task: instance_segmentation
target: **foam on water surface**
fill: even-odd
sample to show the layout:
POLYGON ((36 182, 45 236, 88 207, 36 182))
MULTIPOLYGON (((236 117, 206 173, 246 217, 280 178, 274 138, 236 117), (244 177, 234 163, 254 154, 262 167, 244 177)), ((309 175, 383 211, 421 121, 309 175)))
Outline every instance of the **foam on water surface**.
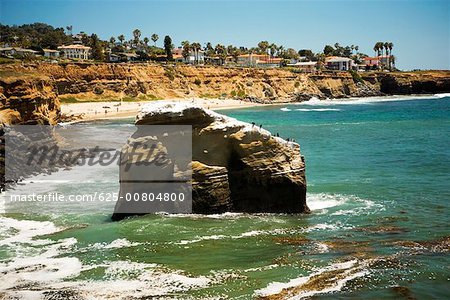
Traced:
POLYGON ((335 263, 325 267, 317 269, 309 275, 291 279, 288 283, 276 282, 272 282, 266 287, 255 291, 254 295, 257 296, 262 297, 278 295, 285 299, 295 300, 313 296, 319 294, 334 292, 339 291, 344 287, 347 282, 356 278, 366 276, 369 272, 367 269, 367 263, 356 260, 351 260, 340 263, 335 263), (312 288, 310 283, 320 277, 324 278, 325 283, 323 288, 312 288), (330 277, 335 280, 330 281, 330 277), (337 273, 339 275, 333 275, 337 273))

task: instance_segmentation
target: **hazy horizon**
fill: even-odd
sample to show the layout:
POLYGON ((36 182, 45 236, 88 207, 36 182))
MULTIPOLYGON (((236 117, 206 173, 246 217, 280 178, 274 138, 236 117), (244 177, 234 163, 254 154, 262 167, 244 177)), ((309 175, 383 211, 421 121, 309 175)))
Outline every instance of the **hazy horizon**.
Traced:
POLYGON ((101 38, 107 40, 112 36, 123 34, 130 40, 133 30, 137 28, 143 32, 141 38, 156 33, 161 37, 157 44, 162 47, 164 35, 171 35, 175 46, 179 46, 182 40, 197 41, 204 46, 206 42, 248 47, 256 46, 259 41, 264 40, 296 49, 311 49, 315 52, 322 51, 325 44, 358 45, 359 51, 369 55, 374 55, 373 46, 377 41, 394 42, 393 53, 396 57, 397 67, 401 69, 450 69, 450 33, 449 5, 448 1, 435 0, 421 1, 291 1, 155 1, 105 1, 45 0, 41 1, 25 0, 2 0, 0 6, 0 23, 10 25, 18 25, 41 22, 57 27, 73 26, 73 32, 97 33, 101 38))

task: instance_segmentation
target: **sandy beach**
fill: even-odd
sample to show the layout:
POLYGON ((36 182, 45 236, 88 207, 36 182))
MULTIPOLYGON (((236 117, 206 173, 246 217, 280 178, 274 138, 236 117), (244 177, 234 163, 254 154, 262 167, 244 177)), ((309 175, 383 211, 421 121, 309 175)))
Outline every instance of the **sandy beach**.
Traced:
POLYGON ((262 106, 266 104, 254 103, 231 99, 206 99, 194 98, 192 99, 172 99, 148 101, 128 102, 119 102, 103 101, 71 103, 65 103, 61 104, 61 113, 67 116, 80 116, 82 121, 83 120, 106 119, 132 117, 137 114, 141 106, 154 101, 165 101, 188 102, 210 109, 216 110, 262 106))

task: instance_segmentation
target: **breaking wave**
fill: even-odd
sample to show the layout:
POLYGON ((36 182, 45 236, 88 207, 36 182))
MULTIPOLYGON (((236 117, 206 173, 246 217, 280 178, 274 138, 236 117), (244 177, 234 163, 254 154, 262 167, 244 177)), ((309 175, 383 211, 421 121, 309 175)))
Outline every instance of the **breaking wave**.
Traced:
POLYGON ((276 296, 277 299, 289 299, 293 300, 298 299, 302 299, 307 297, 311 297, 315 295, 339 291, 343 288, 348 281, 365 276, 369 274, 367 261, 352 260, 344 262, 332 264, 323 268, 316 269, 312 274, 293 279, 286 283, 276 282, 272 282, 267 287, 255 291, 254 296, 261 297, 276 296))

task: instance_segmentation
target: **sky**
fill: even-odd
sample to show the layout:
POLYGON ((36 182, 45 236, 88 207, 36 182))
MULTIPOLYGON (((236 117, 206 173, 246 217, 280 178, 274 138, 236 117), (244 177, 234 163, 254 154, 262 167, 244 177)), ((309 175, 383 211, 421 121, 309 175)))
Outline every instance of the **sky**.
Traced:
POLYGON ((325 44, 358 45, 359 51, 374 56, 373 46, 377 41, 394 42, 393 53, 396 57, 397 67, 404 70, 417 69, 450 69, 450 0, 398 0, 394 1, 380 0, 366 0, 354 1, 334 0, 265 1, 256 0, 238 1, 202 0, 198 1, 182 0, 80 0, 0 0, 0 20, 1 24, 16 25, 38 22, 44 22, 56 27, 73 26, 73 32, 97 33, 103 40, 123 34, 130 40, 133 30, 137 28, 142 31, 142 38, 156 32, 160 37, 157 45, 162 46, 165 34, 171 36, 176 47, 184 40, 200 42, 203 46, 206 42, 248 47, 256 46, 259 41, 264 40, 296 49, 311 49, 315 52, 322 51, 325 44))

